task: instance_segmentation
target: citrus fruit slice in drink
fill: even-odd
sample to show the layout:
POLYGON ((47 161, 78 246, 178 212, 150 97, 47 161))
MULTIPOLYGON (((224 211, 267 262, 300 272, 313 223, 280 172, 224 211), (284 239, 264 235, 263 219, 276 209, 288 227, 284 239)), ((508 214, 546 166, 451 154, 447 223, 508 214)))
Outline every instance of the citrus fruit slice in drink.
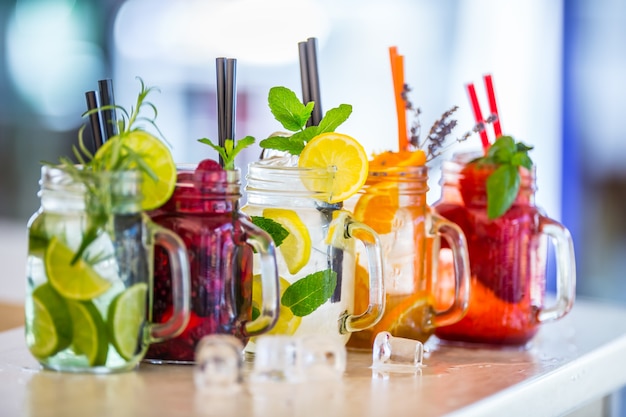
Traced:
POLYGON ((395 152, 393 151, 387 151, 374 155, 372 159, 369 163, 369 167, 371 170, 392 169, 398 167, 423 166, 426 162, 426 155, 424 151, 420 149, 412 151, 405 150, 395 152))
POLYGON ((99 163, 103 163, 107 170, 126 169, 141 169, 143 178, 141 190, 143 195, 142 206, 143 210, 151 210, 159 207, 165 203, 173 193, 175 188, 177 175, 175 162, 169 149, 162 141, 147 132, 139 130, 134 130, 111 138, 102 146, 98 150, 94 158, 99 163), (132 156, 130 165, 123 167, 115 167, 116 162, 120 160, 120 156, 132 156))
POLYGON ((342 250, 350 250, 350 241, 346 234, 346 226, 349 216, 349 212, 342 210, 334 210, 332 213, 332 219, 328 228, 328 233, 325 239, 325 244, 329 245, 342 250))
POLYGON ((103 294, 111 287, 111 283, 102 277, 86 262, 82 259, 78 259, 73 265, 71 262, 74 256, 74 252, 56 237, 52 237, 45 252, 44 259, 46 274, 51 284, 60 295, 66 298, 76 300, 90 300, 103 294))
MULTIPOLYGON (((274 327, 268 332, 265 334, 284 335, 293 335, 301 323, 302 318, 294 315, 291 309, 281 304, 280 307, 278 319, 274 327)), ((262 304, 261 281, 260 275, 255 275, 253 279, 252 304, 254 308, 260 310, 262 304)), ((281 297, 290 284, 286 279, 280 277, 280 297, 281 297)))
POLYGON ((45 283, 36 288, 32 293, 33 311, 33 317, 29 332, 33 339, 31 342, 29 339, 29 349, 34 356, 39 359, 45 359, 55 354, 69 346, 72 340, 72 323, 69 311, 65 301, 52 287, 49 283, 45 283))
POLYGON ((148 287, 146 283, 137 283, 127 289, 116 296, 109 307, 107 321, 107 323, 112 342, 118 352, 124 359, 129 360, 138 352, 138 344, 143 338, 141 334, 145 320, 146 310, 146 299, 148 287))
MULTIPOLYGON (((368 174, 368 158, 363 146, 355 139, 347 135, 333 132, 328 132, 315 137, 306 144, 299 157, 299 168, 323 168, 334 167, 336 170, 329 196, 329 204, 344 201, 356 193, 366 181, 368 174)), ((320 190, 320 185, 317 180, 310 183, 304 182, 307 188, 313 190, 320 190)))
POLYGON ((106 326, 99 312, 92 301, 76 301, 68 300, 68 306, 73 325, 73 332, 72 347, 76 354, 85 355, 88 361, 90 366, 100 366, 105 364, 108 351, 108 339, 106 326))
POLYGON ((374 229, 380 235, 391 233, 396 213, 399 207, 398 194, 398 188, 396 183, 382 182, 378 184, 369 186, 366 192, 360 196, 354 208, 354 217, 355 219, 368 225, 374 229))
POLYGON ((296 274, 306 265, 310 258, 311 248, 311 239, 307 228, 295 211, 287 209, 275 208, 268 208, 263 211, 263 216, 272 220, 282 225, 289 233, 289 234, 283 241, 279 248, 282 254, 288 269, 291 274, 296 274))

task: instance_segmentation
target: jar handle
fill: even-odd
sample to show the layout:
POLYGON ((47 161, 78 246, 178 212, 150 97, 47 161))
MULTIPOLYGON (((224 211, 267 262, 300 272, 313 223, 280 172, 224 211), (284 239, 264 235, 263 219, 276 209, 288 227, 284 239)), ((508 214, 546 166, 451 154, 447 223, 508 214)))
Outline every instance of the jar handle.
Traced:
POLYGON ((245 323, 243 332, 246 337, 252 337, 265 333, 273 328, 277 321, 280 307, 280 292, 278 270, 276 260, 276 247, 270 235, 242 216, 240 220, 245 232, 246 237, 246 242, 259 254, 261 275, 261 287, 262 299, 259 316, 255 319, 245 323))
POLYGON ((341 334, 359 331, 372 327, 381 319, 384 312, 385 302, 384 282, 382 260, 382 248, 378 234, 370 227, 347 216, 344 228, 344 238, 353 238, 364 243, 369 275, 369 297, 367 310, 359 314, 346 314, 340 319, 339 328, 341 334))
POLYGON ((167 251, 171 268, 172 286, 172 300, 173 310, 172 315, 165 323, 151 323, 149 333, 150 343, 157 343, 178 336, 185 328, 189 322, 190 314, 190 269, 189 262, 185 245, 178 235, 170 230, 148 221, 150 231, 154 238, 154 244, 162 247, 167 251))
POLYGON ((569 312, 573 306, 575 298, 576 286, 576 280, 575 257, 573 241, 567 228, 558 222, 544 216, 539 216, 539 231, 550 238, 555 250, 556 264, 556 278, 557 290, 556 299, 554 305, 547 307, 542 306, 537 315, 537 319, 540 323, 558 320, 569 312))
POLYGON ((439 263, 438 261, 440 246, 440 239, 444 238, 452 252, 452 256, 455 282, 454 301, 446 310, 439 311, 435 310, 432 319, 432 327, 439 327, 449 325, 460 321, 467 311, 469 305, 470 291, 470 277, 469 254, 468 248, 465 236, 461 228, 454 223, 434 213, 430 213, 428 217, 430 221, 429 234, 434 236, 431 255, 433 268, 432 267, 431 279, 433 283, 437 280, 439 263))

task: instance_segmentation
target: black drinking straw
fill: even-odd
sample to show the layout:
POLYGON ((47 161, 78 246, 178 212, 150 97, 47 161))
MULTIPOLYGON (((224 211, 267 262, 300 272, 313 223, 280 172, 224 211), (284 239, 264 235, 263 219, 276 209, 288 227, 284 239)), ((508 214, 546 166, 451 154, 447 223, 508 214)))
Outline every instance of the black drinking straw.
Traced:
POLYGON ((312 124, 316 126, 320 123, 322 116, 321 96, 320 91, 318 67, 317 60, 317 38, 309 38, 307 41, 307 56, 308 78, 309 82, 311 99, 315 104, 312 114, 312 124))
POLYGON ((311 101, 310 88, 308 68, 307 59, 307 42, 298 42, 300 70, 302 91, 302 100, 304 104, 306 104, 311 101))
POLYGON ((94 110, 98 108, 96 92, 94 91, 89 91, 85 93, 87 107, 88 111, 94 111, 89 116, 90 125, 93 139, 94 151, 96 151, 103 145, 102 129, 99 112, 94 110))
MULTIPOLYGON (((114 108, 102 110, 102 114, 104 123, 104 135, 103 142, 104 142, 117 134, 117 126, 116 113, 114 108)), ((115 104, 113 88, 113 84, 111 79, 98 80, 99 90, 99 95, 101 107, 108 106, 114 106, 115 104)))
MULTIPOLYGON (((226 91, 226 58, 216 58, 217 103, 218 123, 218 142, 219 146, 224 147, 226 138, 226 126, 225 111, 226 101, 225 97, 226 91)), ((224 162, 220 155, 220 163, 223 167, 224 162)))
POLYGON ((236 106, 236 67, 237 63, 236 59, 229 58, 226 62, 226 85, 225 104, 226 116, 225 120, 226 134, 226 138, 234 141, 235 137, 236 106))

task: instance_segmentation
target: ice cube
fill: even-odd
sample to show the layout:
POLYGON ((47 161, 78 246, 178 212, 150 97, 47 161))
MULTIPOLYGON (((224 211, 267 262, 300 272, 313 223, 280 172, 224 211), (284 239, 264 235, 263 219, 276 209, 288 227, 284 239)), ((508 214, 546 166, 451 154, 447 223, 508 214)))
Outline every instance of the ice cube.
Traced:
POLYGON ((202 390, 211 392, 222 393, 230 391, 238 391, 242 380, 243 358, 243 343, 237 338, 231 335, 217 334, 211 334, 203 337, 198 344, 195 355, 194 381, 197 387, 202 390))
POLYGON ((392 336, 389 332, 383 331, 378 333, 374 341, 372 354, 373 358, 372 369, 393 372, 417 372, 422 365, 423 357, 423 344, 419 341, 406 338, 396 337, 392 336))

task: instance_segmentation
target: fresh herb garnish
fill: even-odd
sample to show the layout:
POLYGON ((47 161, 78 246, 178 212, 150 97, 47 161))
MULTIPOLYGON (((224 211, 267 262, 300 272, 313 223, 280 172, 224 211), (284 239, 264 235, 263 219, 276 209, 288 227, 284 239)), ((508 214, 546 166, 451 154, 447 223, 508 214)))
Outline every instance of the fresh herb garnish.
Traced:
POLYGON ((241 151, 255 142, 255 138, 250 135, 236 141, 236 145, 234 140, 226 138, 224 147, 214 144, 210 139, 206 138, 198 139, 198 141, 208 145, 218 152, 221 157, 224 164, 224 169, 231 170, 235 168, 235 158, 241 151))
POLYGON ((310 314, 327 301, 334 292, 337 285, 337 273, 329 269, 316 272, 300 279, 292 284, 286 289, 281 298, 281 304, 291 309, 294 315, 302 317, 310 314))
POLYGON ((474 163, 494 165, 498 167, 489 176, 486 183, 487 197, 487 210, 488 218, 493 219, 497 218, 504 214, 511 206, 516 199, 520 186, 521 179, 518 167, 522 167, 531 170, 533 163, 527 152, 533 148, 515 140, 509 136, 503 136, 499 138, 490 146, 486 155, 473 161, 474 163))
POLYGON ((142 79, 138 77, 141 85, 135 106, 131 108, 130 114, 124 107, 117 105, 109 105, 87 111, 82 116, 86 117, 101 110, 120 110, 121 116, 117 121, 119 134, 109 139, 106 151, 94 154, 85 146, 83 137, 84 125, 79 131, 78 146, 73 146, 73 154, 80 166, 76 166, 74 161, 66 157, 59 158, 59 165, 43 162, 51 166, 55 166, 69 174, 75 181, 83 184, 86 188, 87 218, 87 228, 84 234, 80 245, 72 261, 72 265, 81 258, 91 243, 98 238, 112 214, 112 205, 109 187, 102 187, 95 173, 122 171, 132 169, 138 170, 156 181, 158 176, 145 161, 144 156, 125 145, 124 139, 136 131, 142 130, 137 123, 146 122, 150 124, 160 133, 155 122, 157 111, 155 105, 145 99, 155 88, 146 86, 142 79), (148 106, 152 111, 152 117, 143 117, 141 109, 148 106))
POLYGON ((276 247, 279 247, 283 242, 285 238, 289 235, 289 231, 285 228, 279 223, 269 218, 261 216, 251 216, 252 223, 268 233, 273 240, 276 247))
POLYGON ((315 104, 311 102, 305 104, 300 101, 294 92, 285 87, 274 87, 269 90, 268 103, 271 111, 275 118, 287 130, 294 133, 287 136, 273 136, 261 141, 259 145, 263 148, 289 152, 293 155, 299 155, 308 141, 320 134, 333 131, 348 119, 352 111, 352 105, 342 104, 335 108, 328 110, 320 122, 318 126, 306 126, 315 104))

